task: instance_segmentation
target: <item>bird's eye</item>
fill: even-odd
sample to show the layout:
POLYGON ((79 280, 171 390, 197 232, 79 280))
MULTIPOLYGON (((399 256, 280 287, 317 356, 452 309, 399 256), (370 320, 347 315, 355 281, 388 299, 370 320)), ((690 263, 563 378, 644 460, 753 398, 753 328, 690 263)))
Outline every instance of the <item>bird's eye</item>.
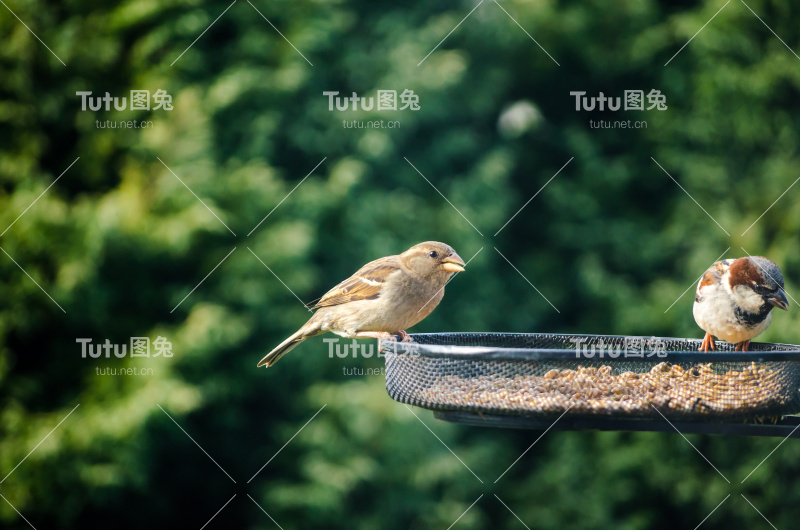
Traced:
POLYGON ((428 253, 428 254, 430 257, 435 259, 438 258, 439 255, 437 251, 433 250, 428 253))

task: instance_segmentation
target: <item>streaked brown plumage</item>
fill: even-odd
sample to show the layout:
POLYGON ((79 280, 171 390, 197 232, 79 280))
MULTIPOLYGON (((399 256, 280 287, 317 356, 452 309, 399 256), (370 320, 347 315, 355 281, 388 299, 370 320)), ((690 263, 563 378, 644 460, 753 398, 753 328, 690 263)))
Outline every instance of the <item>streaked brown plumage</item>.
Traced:
POLYGON ((406 329, 421 321, 434 310, 444 296, 444 287, 451 275, 464 270, 464 262, 451 246, 437 242, 425 242, 414 246, 399 255, 384 257, 366 264, 353 275, 326 293, 314 307, 318 309, 308 322, 263 358, 257 366, 271 366, 292 349, 306 339, 329 331, 341 336, 351 338, 387 338, 396 333, 407 339, 406 329))

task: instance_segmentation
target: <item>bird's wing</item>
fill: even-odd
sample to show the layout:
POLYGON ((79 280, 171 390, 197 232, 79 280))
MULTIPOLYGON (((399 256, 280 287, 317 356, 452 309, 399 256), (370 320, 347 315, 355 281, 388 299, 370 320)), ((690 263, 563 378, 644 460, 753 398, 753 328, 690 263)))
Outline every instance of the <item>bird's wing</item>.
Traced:
POLYGON ((360 269, 352 276, 342 282, 326 293, 314 307, 318 308, 338 305, 359 300, 371 300, 377 298, 389 275, 401 269, 396 256, 388 256, 374 261, 367 264, 360 269))
POLYGON ((717 285, 721 283, 722 276, 726 273, 735 259, 727 259, 715 262, 703 275, 698 285, 696 292, 696 301, 701 300, 701 291, 705 286, 717 285))

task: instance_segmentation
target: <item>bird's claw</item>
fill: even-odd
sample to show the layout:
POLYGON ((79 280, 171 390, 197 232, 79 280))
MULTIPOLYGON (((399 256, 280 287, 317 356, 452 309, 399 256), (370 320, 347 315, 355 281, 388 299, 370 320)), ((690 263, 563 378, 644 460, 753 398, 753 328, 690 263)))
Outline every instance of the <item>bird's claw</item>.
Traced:
POLYGON ((382 347, 382 343, 384 339, 389 340, 395 342, 397 342, 397 338, 392 334, 390 333, 386 333, 377 338, 378 346, 378 352, 381 353, 383 352, 382 347))
POLYGON ((706 333, 699 349, 700 352, 716 351, 716 345, 715 347, 714 337, 708 333, 706 333))

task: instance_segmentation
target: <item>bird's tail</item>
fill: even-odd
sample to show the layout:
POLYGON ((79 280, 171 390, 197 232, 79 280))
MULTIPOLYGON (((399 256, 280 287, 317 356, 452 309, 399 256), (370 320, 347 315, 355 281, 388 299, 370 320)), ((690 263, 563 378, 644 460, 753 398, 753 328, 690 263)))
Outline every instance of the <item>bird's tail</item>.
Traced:
POLYGON ((269 367, 273 365, 283 356, 296 347, 307 338, 314 335, 314 333, 310 333, 306 326, 304 326, 285 340, 264 357, 256 366, 260 367, 265 365, 269 367))

